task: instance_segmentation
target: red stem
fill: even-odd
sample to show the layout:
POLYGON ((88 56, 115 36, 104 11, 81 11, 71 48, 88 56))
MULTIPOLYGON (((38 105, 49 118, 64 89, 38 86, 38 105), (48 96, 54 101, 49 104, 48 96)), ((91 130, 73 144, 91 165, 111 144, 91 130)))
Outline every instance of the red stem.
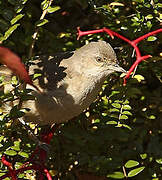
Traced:
POLYGON ((102 29, 97 30, 85 31, 84 32, 80 30, 80 27, 77 28, 78 32, 78 36, 77 39, 78 41, 80 37, 83 36, 90 34, 92 34, 104 32, 104 30, 102 29))
POLYGON ((133 41, 135 44, 139 43, 140 41, 152 35, 158 34, 158 33, 162 32, 162 28, 159 29, 151 32, 150 32, 138 38, 133 41))
POLYGON ((102 32, 105 32, 111 36, 111 38, 115 38, 113 37, 115 36, 125 41, 131 45, 135 50, 136 54, 136 60, 127 73, 127 74, 124 78, 124 86, 126 83, 126 79, 129 78, 129 77, 131 73, 138 64, 142 61, 152 56, 150 55, 141 56, 141 54, 139 48, 137 46, 138 43, 142 40, 152 35, 162 32, 162 28, 148 33, 134 40, 132 40, 132 41, 121 35, 107 28, 99 29, 100 30, 84 31, 84 32, 79 29, 81 28, 78 28, 78 38, 77 38, 78 40, 81 36, 91 34, 102 32))

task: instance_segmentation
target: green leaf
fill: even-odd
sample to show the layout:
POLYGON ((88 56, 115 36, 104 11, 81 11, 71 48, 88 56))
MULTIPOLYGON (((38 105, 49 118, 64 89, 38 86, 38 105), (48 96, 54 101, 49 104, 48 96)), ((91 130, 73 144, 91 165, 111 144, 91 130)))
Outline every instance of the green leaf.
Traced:
POLYGON ((131 130, 133 129, 129 126, 125 124, 122 124, 122 126, 130 130, 131 130))
POLYGON ((28 158, 30 156, 25 152, 19 152, 18 154, 23 157, 28 158))
POLYGON ((14 141, 14 146, 11 146, 11 149, 18 151, 20 151, 20 141, 14 141))
POLYGON ((24 16, 24 14, 20 14, 18 15, 11 20, 11 25, 13 25, 14 24, 24 16))
POLYGON ((113 124, 117 125, 117 122, 115 121, 109 121, 105 123, 108 124, 113 124))
POLYGON ((60 6, 50 7, 52 6, 48 7, 47 11, 48 13, 52 13, 60 9, 60 6))
POLYGON ((149 36, 147 39, 147 41, 155 41, 157 38, 154 36, 149 36))
POLYGON ((132 113, 128 111, 123 111, 122 114, 128 115, 132 115, 132 113))
POLYGON ((14 156, 17 155, 17 152, 13 150, 7 150, 3 153, 10 156, 14 156))
POLYGON ((22 4, 20 4, 16 6, 15 9, 15 10, 17 14, 21 12, 24 7, 24 5, 22 4))
POLYGON ((126 164, 125 162, 125 167, 127 168, 131 168, 136 166, 140 164, 139 163, 138 161, 130 160, 129 161, 128 160, 126 164))
POLYGON ((5 32, 4 38, 5 40, 8 39, 8 38, 17 28, 20 24, 16 24, 12 26, 5 32))
POLYGON ((158 164, 162 164, 162 158, 158 159, 156 159, 156 161, 158 164))
POLYGON ((47 9, 49 5, 49 1, 48 0, 44 0, 41 4, 41 9, 43 10, 47 9))
POLYGON ((135 75, 133 78, 137 79, 138 82, 140 82, 145 79, 142 75, 135 75))
POLYGON ((157 3, 156 5, 157 7, 162 8, 162 3, 157 3))
POLYGON ((126 100, 122 103, 125 104, 129 104, 129 100, 126 100))
POLYGON ((18 169, 24 164, 21 162, 16 162, 15 164, 15 168, 18 169))
POLYGON ((143 166, 132 170, 128 173, 128 177, 132 177, 135 176, 144 170, 146 168, 143 166))
MULTIPOLYGON (((7 173, 0 173, 0 177, 6 174, 7 173)), ((9 180, 7 179, 5 178, 5 180, 9 180)))
POLYGON ((0 143, 4 138, 4 136, 0 136, 0 143))
POLYGON ((120 119, 128 119, 128 116, 124 115, 122 115, 121 114, 120 119))
POLYGON ((118 103, 112 103, 112 106, 119 109, 120 107, 121 109, 121 105, 118 103))
POLYGON ((151 14, 150 14, 145 17, 147 21, 148 18, 149 19, 153 19, 153 15, 151 14))
POLYGON ((156 116, 152 115, 151 114, 148 118, 152 120, 156 119, 156 116))
POLYGON ((151 21, 147 21, 147 23, 146 24, 149 29, 150 27, 151 29, 152 25, 151 21))
POLYGON ((119 112, 121 110, 114 108, 112 108, 108 111, 113 112, 119 112))
POLYGON ((24 4, 29 0, 21 0, 21 3, 24 4))
POLYGON ((123 105, 123 109, 126 110, 131 110, 131 106, 129 105, 123 105))
POLYGON ((10 147, 12 150, 19 151, 20 151, 20 147, 18 146, 12 146, 10 147))
POLYGON ((146 159, 147 158, 147 154, 145 152, 144 154, 140 154, 140 156, 142 159, 146 159))
POLYGON ((40 73, 35 73, 33 76, 33 80, 37 79, 39 77, 43 75, 40 73))
POLYGON ((111 174, 108 174, 107 176, 108 178, 119 179, 123 179, 124 178, 124 174, 121 172, 115 172, 111 174))
POLYGON ((44 24, 48 23, 48 20, 46 19, 41 20, 37 21, 35 25, 39 27, 44 25, 44 24))
POLYGON ((0 148, 3 147, 3 144, 0 143, 0 148))
MULTIPOLYGON (((19 179, 23 179, 22 178, 24 179, 25 175, 24 172, 23 174, 19 174, 18 177, 19 179)), ((26 178, 25 177, 25 179, 26 179, 26 178)))

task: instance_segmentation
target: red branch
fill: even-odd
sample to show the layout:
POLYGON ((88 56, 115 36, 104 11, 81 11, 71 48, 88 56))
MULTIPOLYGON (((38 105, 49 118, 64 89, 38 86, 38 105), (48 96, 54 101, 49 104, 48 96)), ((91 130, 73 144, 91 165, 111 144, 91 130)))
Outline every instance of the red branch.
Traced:
POLYGON ((81 28, 78 28, 78 36, 77 40, 78 39, 82 36, 90 34, 105 32, 113 39, 114 37, 115 36, 125 41, 129 44, 135 49, 136 55, 136 60, 133 65, 132 65, 124 78, 124 85, 126 85, 126 79, 128 79, 131 73, 140 62, 147 59, 151 57, 151 55, 149 55, 141 56, 141 54, 139 48, 137 46, 138 43, 144 39, 152 35, 158 34, 158 33, 162 32, 162 28, 148 33, 134 40, 132 40, 132 41, 121 35, 107 28, 100 29, 96 30, 84 31, 84 32, 79 29, 81 28))
MULTIPOLYGON (((42 180, 43 180, 43 174, 45 174, 48 180, 52 180, 52 178, 49 172, 45 166, 45 164, 47 156, 47 152, 43 149, 38 146, 35 150, 31 156, 31 157, 28 162, 24 163, 18 170, 13 169, 13 167, 11 163, 6 160, 5 155, 4 157, 3 155, 1 160, 4 165, 8 167, 9 171, 8 173, 0 177, 0 180, 2 180, 7 177, 11 177, 12 179, 13 180, 17 180, 17 176, 18 174, 23 172, 27 170, 32 170, 32 169, 40 172, 40 176, 39 179, 42 180), (33 161, 34 157, 36 157, 38 154, 39 153, 40 164, 37 164, 33 163, 33 165, 27 166, 28 165, 33 161)), ((50 128, 50 130, 45 133, 47 134, 42 134, 41 137, 41 141, 45 143, 50 144, 50 142, 56 130, 60 125, 57 124, 50 128)))

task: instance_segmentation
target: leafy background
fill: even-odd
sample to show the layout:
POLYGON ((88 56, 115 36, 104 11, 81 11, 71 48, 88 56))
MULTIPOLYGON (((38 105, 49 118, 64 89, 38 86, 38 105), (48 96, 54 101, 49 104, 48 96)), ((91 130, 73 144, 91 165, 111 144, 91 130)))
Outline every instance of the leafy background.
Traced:
MULTIPOLYGON (((102 90, 94 103, 74 121, 71 121, 65 124, 56 132, 51 144, 47 164, 49 169, 53 176, 66 180, 81 179, 131 179, 160 180, 162 177, 162 73, 162 57, 161 51, 162 43, 162 35, 159 33, 156 37, 152 36, 142 41, 139 45, 142 55, 151 54, 152 57, 139 65, 135 76, 130 79, 125 87, 122 86, 123 80, 118 73, 111 75, 104 84, 102 90)), ((48 12, 44 19, 40 21, 43 10, 47 9, 48 0, 43 1, 33 0, 0 0, 0 41, 2 45, 9 48, 19 55, 26 64, 35 55, 74 50, 89 41, 93 41, 101 39, 110 43, 114 48, 121 65, 128 70, 135 60, 133 49, 128 44, 117 38, 113 40, 105 34, 97 34, 84 37, 77 41, 77 27, 80 26, 82 30, 90 30, 105 27, 120 33, 130 39, 134 39, 149 32, 157 29, 161 27, 162 19, 161 9, 162 5, 159 0, 112 0, 108 1, 102 0, 87 0, 54 1, 48 9, 48 12), (32 56, 30 57, 31 45, 33 41, 32 36, 39 29, 37 38, 32 56)), ((1 108, 0 117, 0 155, 5 154, 10 161, 14 164, 15 168, 19 168, 28 158, 36 147, 36 143, 29 137, 28 131, 15 119, 24 115, 16 105, 7 115, 1 108)), ((0 77, 1 88, 0 95, 2 104, 7 101, 11 102, 18 97, 22 100, 26 100, 31 98, 29 90, 20 91, 20 83, 14 76, 10 82, 15 88, 13 92, 3 92, 4 76, 0 77)), ((18 175, 22 179, 36 179, 36 172, 30 170, 18 175)), ((31 124, 30 127, 38 137, 41 127, 31 124)), ((7 171, 6 167, 1 162, 0 175, 4 175, 7 171)))

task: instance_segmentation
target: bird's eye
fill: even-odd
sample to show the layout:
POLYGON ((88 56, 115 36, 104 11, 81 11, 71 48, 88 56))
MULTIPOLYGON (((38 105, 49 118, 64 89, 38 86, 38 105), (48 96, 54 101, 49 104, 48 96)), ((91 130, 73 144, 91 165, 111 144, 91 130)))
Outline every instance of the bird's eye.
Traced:
POLYGON ((98 62, 102 62, 102 58, 98 56, 96 58, 97 63, 98 62))

